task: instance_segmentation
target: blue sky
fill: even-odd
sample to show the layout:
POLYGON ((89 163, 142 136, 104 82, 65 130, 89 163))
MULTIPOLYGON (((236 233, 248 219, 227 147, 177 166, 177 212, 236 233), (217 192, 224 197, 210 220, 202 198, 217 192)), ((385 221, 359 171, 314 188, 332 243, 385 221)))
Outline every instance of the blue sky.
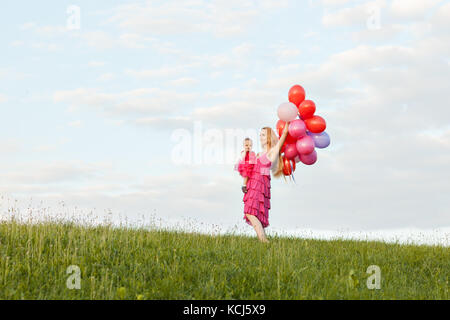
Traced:
POLYGON ((276 107, 286 100, 289 87, 297 83, 305 86, 307 97, 317 102, 317 113, 326 119, 333 145, 319 151, 319 162, 311 167, 302 166, 296 170, 297 185, 274 180, 270 222, 276 228, 294 228, 368 230, 413 227, 423 229, 450 227, 449 216, 450 110, 447 97, 450 81, 450 3, 446 1, 360 1, 338 0, 308 1, 192 1, 73 1, 9 2, 2 5, 0 84, 0 137, 1 157, 0 194, 17 199, 39 199, 51 204, 63 200, 70 206, 105 208, 131 216, 155 211, 161 217, 175 220, 187 217, 227 226, 243 223, 240 181, 231 164, 175 165, 171 157, 175 143, 170 137, 180 128, 192 133, 195 121, 199 121, 205 130, 258 130, 263 126, 276 126, 276 107), (68 30, 69 5, 79 6, 81 22, 79 30, 68 30))

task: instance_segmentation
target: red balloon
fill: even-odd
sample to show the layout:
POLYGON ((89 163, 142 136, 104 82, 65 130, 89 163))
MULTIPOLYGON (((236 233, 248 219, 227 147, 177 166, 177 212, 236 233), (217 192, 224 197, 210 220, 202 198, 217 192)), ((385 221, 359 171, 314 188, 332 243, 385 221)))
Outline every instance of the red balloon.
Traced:
POLYGON ((287 144, 284 152, 287 159, 291 160, 295 159, 295 158, 298 154, 297 149, 295 144, 287 144))
POLYGON ((283 172, 285 176, 288 176, 292 174, 296 167, 295 161, 292 161, 288 159, 285 157, 282 158, 283 162, 283 172), (292 164, 292 169, 291 167, 292 164))
POLYGON ((305 91, 303 87, 299 85, 294 85, 289 91, 288 95, 289 101, 293 103, 298 107, 305 99, 305 91))
POLYGON ((286 138, 284 143, 283 144, 281 149, 283 154, 283 151, 284 153, 285 147, 289 144, 295 144, 297 141, 297 139, 293 137, 288 134, 286 138))
POLYGON ((284 130, 284 128, 286 124, 286 122, 282 120, 278 120, 277 125, 276 123, 276 128, 279 136, 280 138, 284 130))
POLYGON ((312 117, 313 117, 314 113, 315 113, 316 109, 315 103, 311 100, 304 100, 298 107, 299 113, 302 119, 308 119, 312 117))
POLYGON ((308 130, 313 133, 320 133, 326 130, 326 123, 324 119, 321 117, 316 115, 311 118, 304 120, 305 123, 308 130))
POLYGON ((286 136, 285 143, 288 144, 294 144, 296 143, 298 139, 293 137, 288 133, 287 138, 286 136))

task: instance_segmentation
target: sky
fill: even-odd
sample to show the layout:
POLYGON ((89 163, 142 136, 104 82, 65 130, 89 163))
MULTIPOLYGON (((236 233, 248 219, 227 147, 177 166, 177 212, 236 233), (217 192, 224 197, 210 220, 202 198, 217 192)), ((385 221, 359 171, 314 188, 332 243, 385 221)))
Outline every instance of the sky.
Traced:
POLYGON ((269 230, 297 230, 367 232, 378 230, 446 230, 447 240, 450 221, 450 7, 450 1, 432 0, 352 1, 348 0, 176 1, 34 1, 3 2, 1 12, 0 111, 0 207, 5 215, 12 206, 39 216, 45 207, 55 214, 63 212, 112 214, 132 219, 139 217, 156 217, 172 223, 186 221, 229 228, 236 226, 247 231, 253 231, 243 220, 242 179, 232 168, 245 136, 253 137, 255 151, 260 151, 259 130, 265 126, 276 127, 278 105, 286 101, 289 88, 296 83, 305 87, 307 98, 316 102, 317 114, 325 118, 332 145, 318 152, 318 162, 312 166, 299 165, 295 172, 295 182, 273 179, 269 230))

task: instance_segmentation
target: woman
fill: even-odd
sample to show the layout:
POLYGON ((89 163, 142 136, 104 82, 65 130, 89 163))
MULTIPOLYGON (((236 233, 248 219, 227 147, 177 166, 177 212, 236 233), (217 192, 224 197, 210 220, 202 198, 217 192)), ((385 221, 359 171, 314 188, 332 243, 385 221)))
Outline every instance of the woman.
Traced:
POLYGON ((257 160, 249 177, 247 184, 247 192, 244 196, 244 218, 247 223, 253 226, 260 241, 265 242, 269 242, 263 229, 269 226, 268 215, 270 207, 270 179, 271 181, 270 171, 272 170, 275 177, 280 177, 283 173, 283 165, 280 153, 281 148, 284 143, 288 133, 288 128, 289 124, 287 123, 284 128, 282 135, 279 140, 274 131, 269 127, 262 128, 260 135, 260 139, 263 152, 257 156, 257 160))

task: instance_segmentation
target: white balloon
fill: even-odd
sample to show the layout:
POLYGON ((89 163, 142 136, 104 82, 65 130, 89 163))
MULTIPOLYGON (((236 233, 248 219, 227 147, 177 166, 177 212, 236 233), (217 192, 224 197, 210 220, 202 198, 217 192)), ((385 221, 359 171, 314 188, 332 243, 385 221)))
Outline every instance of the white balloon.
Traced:
POLYGON ((283 121, 288 122, 292 121, 296 119, 298 115, 298 110, 294 103, 289 102, 285 102, 280 105, 277 112, 279 119, 283 121))

